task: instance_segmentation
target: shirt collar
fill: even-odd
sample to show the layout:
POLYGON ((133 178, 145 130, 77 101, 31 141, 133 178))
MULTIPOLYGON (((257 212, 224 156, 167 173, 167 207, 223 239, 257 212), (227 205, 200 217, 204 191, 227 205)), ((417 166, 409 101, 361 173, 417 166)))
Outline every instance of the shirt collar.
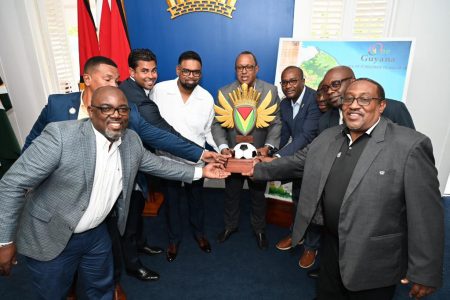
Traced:
MULTIPOLYGON (((350 133, 350 131, 346 125, 345 127, 342 131, 342 134, 347 136, 349 140, 349 145, 353 144, 355 141, 352 140, 350 133)), ((379 123, 381 119, 381 116, 376 123, 368 129, 366 131, 364 134, 370 137, 372 133, 375 128, 379 123)))
POLYGON ((304 87, 301 93, 298 98, 295 102, 292 99, 291 102, 292 107, 297 106, 295 105, 300 106, 300 104, 301 104, 305 94, 306 87, 304 87))

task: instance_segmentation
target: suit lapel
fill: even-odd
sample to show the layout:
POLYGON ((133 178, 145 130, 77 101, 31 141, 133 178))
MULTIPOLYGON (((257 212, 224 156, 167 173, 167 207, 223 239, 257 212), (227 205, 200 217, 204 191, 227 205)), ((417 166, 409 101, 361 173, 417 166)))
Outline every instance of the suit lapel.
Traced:
POLYGON ((353 192, 358 185, 381 150, 384 145, 384 139, 387 123, 382 117, 380 122, 377 126, 372 133, 372 136, 367 143, 356 165, 351 178, 345 194, 343 200, 343 204, 353 192))
POLYGON ((87 195, 91 195, 92 191, 93 184, 95 171, 96 159, 96 141, 95 137, 90 120, 86 120, 86 121, 82 123, 81 128, 82 136, 81 145, 83 156, 83 161, 85 173, 85 177, 87 185, 87 195))
POLYGON ((318 197, 320 198, 323 192, 324 187, 330 172, 333 164, 340 149, 345 138, 342 134, 342 126, 341 126, 335 138, 330 144, 326 154, 324 157, 323 165, 321 175, 319 186, 319 190, 318 197))

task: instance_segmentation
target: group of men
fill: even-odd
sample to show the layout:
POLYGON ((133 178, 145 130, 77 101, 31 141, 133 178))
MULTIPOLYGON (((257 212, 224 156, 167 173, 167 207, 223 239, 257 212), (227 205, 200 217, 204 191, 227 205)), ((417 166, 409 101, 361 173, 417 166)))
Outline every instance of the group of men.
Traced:
POLYGON ((22 156, 0 182, 0 202, 3 208, 0 214, 0 274, 7 275, 16 260, 16 250, 26 257, 38 294, 45 299, 63 298, 68 294, 75 275, 85 297, 98 299, 125 299, 119 283, 122 260, 128 274, 145 281, 159 280, 159 274, 143 265, 139 258, 140 253, 151 255, 162 253, 162 248, 149 246, 144 238, 142 214, 148 189, 145 173, 164 178, 161 183, 164 192, 169 243, 165 252, 168 262, 174 261, 178 255, 183 233, 179 199, 185 190, 193 235, 201 250, 209 254, 212 250, 204 228, 203 177, 225 178, 224 229, 216 238, 221 244, 238 231, 241 193, 246 179, 249 187, 252 207, 251 222, 259 249, 266 249, 269 245, 265 232, 266 200, 264 194, 267 180, 293 180, 293 198, 296 205, 296 215, 291 234, 276 244, 278 249, 287 250, 303 241, 305 249, 298 263, 302 268, 313 266, 319 247, 323 253, 317 290, 319 299, 391 299, 398 281, 414 283, 410 293, 418 298, 430 293, 442 284, 443 216, 430 140, 414 130, 411 117, 402 102, 385 99, 383 87, 369 79, 356 79, 351 68, 340 66, 328 71, 316 91, 306 86, 303 72, 299 67, 289 66, 281 74, 281 86, 285 99, 280 101, 276 87, 257 78, 259 66, 255 55, 248 51, 240 52, 235 61, 236 81, 218 90, 233 107, 231 95, 245 84, 261 94, 257 106, 271 93, 270 105, 278 107, 267 127, 254 128, 249 134, 260 156, 254 162, 254 170, 245 175, 224 171, 223 163, 232 156, 232 149, 238 142, 236 128, 225 127, 215 118, 213 96, 199 85, 202 75, 202 59, 195 51, 186 51, 180 55, 176 69, 177 79, 157 83, 157 58, 149 49, 133 49, 128 58, 130 77, 119 84, 118 66, 107 57, 93 57, 86 62, 83 77, 86 89, 81 93, 51 95, 25 142, 22 156))

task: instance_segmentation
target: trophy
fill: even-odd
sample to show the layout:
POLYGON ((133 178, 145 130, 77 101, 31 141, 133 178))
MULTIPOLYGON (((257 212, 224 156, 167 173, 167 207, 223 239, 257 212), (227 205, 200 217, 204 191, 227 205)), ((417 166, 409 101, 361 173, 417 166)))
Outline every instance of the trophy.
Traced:
POLYGON ((240 87, 228 94, 230 99, 231 103, 226 100, 221 91, 219 91, 218 100, 220 105, 214 105, 214 109, 216 114, 215 118, 220 122, 222 127, 227 128, 235 128, 240 134, 236 136, 236 145, 234 148, 234 157, 228 159, 225 166, 227 172, 238 173, 248 173, 253 167, 253 159, 257 154, 256 148, 252 145, 254 137, 250 135, 254 128, 261 128, 268 127, 275 117, 274 113, 277 111, 277 103, 269 107, 272 99, 272 95, 271 91, 268 92, 261 104, 257 107, 261 94, 252 87, 249 88, 247 84, 243 83, 240 87))

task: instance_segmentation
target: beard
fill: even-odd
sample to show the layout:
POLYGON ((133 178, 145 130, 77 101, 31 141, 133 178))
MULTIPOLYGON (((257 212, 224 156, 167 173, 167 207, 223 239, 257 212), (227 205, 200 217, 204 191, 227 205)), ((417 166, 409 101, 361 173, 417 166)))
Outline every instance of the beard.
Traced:
POLYGON ((191 83, 183 82, 180 80, 180 85, 185 89, 191 91, 195 89, 195 88, 198 84, 198 82, 191 83))
POLYGON ((121 137, 122 137, 126 129, 126 127, 121 128, 123 129, 117 130, 111 130, 107 128, 105 130, 104 134, 107 139, 112 142, 117 140, 121 137))

